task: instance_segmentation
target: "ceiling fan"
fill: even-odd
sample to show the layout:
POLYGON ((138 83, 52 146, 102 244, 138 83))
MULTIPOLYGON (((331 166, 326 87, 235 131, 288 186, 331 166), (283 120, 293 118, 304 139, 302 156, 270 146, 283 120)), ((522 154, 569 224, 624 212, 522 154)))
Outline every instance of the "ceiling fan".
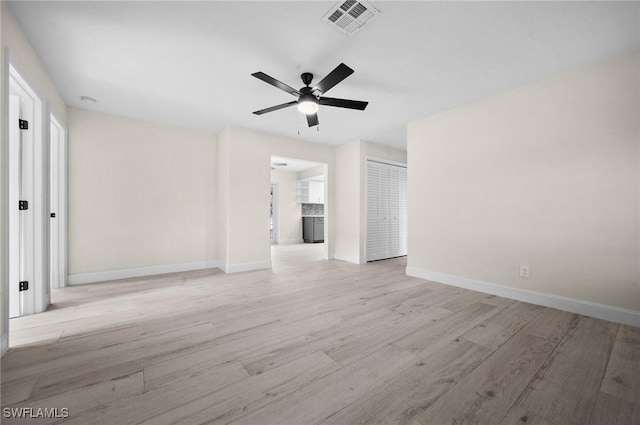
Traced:
POLYGON ((343 63, 341 63, 314 87, 309 87, 313 79, 313 74, 306 72, 300 75, 305 87, 297 90, 262 72, 256 72, 251 75, 288 93, 299 98, 297 100, 263 109, 252 113, 259 115, 296 105, 298 110, 306 115, 309 128, 319 124, 317 113, 319 105, 323 105, 337 107, 360 110, 364 110, 367 106, 368 102, 325 97, 321 96, 355 71, 343 63))

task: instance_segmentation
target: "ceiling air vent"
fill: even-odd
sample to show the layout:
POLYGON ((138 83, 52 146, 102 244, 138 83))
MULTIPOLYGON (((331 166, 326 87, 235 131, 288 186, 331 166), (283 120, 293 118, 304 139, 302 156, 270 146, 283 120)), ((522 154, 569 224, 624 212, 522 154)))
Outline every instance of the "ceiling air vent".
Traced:
POLYGON ((356 32, 364 26, 371 18, 380 13, 375 7, 364 1, 350 0, 338 2, 323 18, 323 21, 342 32, 350 35, 356 32))

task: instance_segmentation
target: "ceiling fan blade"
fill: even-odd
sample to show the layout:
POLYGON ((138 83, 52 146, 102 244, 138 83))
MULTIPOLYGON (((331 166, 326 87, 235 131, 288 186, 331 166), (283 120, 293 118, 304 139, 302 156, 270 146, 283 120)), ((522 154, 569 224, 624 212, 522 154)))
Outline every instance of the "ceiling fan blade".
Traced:
POLYGON ((318 90, 325 93, 334 86, 342 81, 355 71, 343 63, 341 63, 314 87, 313 90, 318 90))
POLYGON ((251 75, 259 79, 280 89, 292 95, 296 96, 300 96, 301 94, 300 92, 276 79, 262 72, 258 72, 251 74, 251 75))
POLYGON ((313 114, 307 115, 308 126, 311 127, 315 126, 319 124, 317 113, 313 114))
POLYGON ((360 110, 365 110, 369 102, 351 100, 334 98, 324 97, 319 97, 319 104, 322 105, 353 109, 360 110))
POLYGON ((292 101, 290 102, 274 106, 253 112, 253 114, 260 115, 270 112, 285 108, 297 104, 297 101, 292 101))

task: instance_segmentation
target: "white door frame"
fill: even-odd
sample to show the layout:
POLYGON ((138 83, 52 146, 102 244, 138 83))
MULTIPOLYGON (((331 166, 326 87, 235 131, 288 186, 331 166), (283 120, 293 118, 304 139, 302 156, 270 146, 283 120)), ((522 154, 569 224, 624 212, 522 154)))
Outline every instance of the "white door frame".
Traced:
MULTIPOLYGON (((22 134, 31 137, 33 160, 31 170, 27 170, 31 179, 30 186, 29 213, 28 224, 32 231, 33 239, 29 238, 30 247, 26 254, 33 257, 27 259, 27 264, 32 265, 32 270, 28 270, 29 289, 23 292, 22 315, 37 313, 46 310, 50 301, 49 276, 49 198, 48 194, 49 168, 49 119, 48 106, 41 96, 27 80, 19 65, 9 50, 5 48, 5 80, 1 82, 4 86, 6 99, 1 100, 9 106, 10 88, 31 101, 32 106, 29 129, 22 134)), ((8 343, 9 302, 11 285, 19 285, 9 279, 16 266, 9 261, 10 250, 15 249, 7 236, 4 241, 4 256, 3 261, 7 266, 2 275, 4 299, 3 311, 2 352, 6 350, 8 343)), ((9 202, 9 192, 15 191, 14 185, 18 184, 9 172, 10 164, 5 162, 5 195, 3 201, 3 226, 5 235, 9 235, 19 213, 18 206, 9 202)), ((7 127, 2 135, 6 161, 15 156, 9 149, 9 131, 7 127)), ((4 119, 8 126, 18 124, 9 122, 9 108, 7 108, 4 119)))
POLYGON ((368 209, 367 205, 368 201, 368 180, 367 176, 369 163, 371 161, 400 167, 407 168, 407 163, 405 163, 389 160, 367 155, 364 159, 365 163, 364 174, 364 215, 363 219, 364 225, 364 259, 365 263, 370 261, 367 256, 368 234, 368 209))
MULTIPOLYGON (((8 181, 12 183, 8 185, 8 205, 16 205, 21 197, 21 189, 20 185, 23 162, 28 162, 29 153, 21 152, 20 145, 21 134, 16 125, 9 125, 9 136, 7 140, 9 155, 7 159, 8 181)), ((21 239, 26 236, 22 232, 26 228, 21 228, 20 218, 21 214, 26 217, 29 212, 20 213, 12 207, 7 214, 9 223, 7 237, 9 249, 7 251, 8 260, 6 264, 9 271, 8 281, 13 282, 20 281, 25 273, 31 273, 31 270, 27 271, 23 270, 20 261, 22 254, 23 243, 21 239)), ((16 317, 21 315, 25 298, 13 285, 9 285, 9 289, 7 293, 9 300, 9 317, 16 317)), ((17 122, 20 116, 25 116, 32 108, 26 108, 25 114, 21 114, 23 99, 17 95, 9 92, 8 112, 9 122, 17 122)), ((25 192, 31 188, 25 181, 25 192)), ((24 143, 27 147, 33 143, 24 143)))
POLYGON ((67 127, 51 112, 50 117, 51 130, 50 139, 50 156, 51 160, 50 181, 50 213, 56 214, 54 218, 50 216, 50 234, 51 238, 50 253, 50 280, 51 288, 61 288, 67 286, 68 265, 67 258, 67 228, 68 224, 67 203, 67 168, 68 148, 67 127))
POLYGON ((35 183, 34 179, 35 163, 35 102, 16 73, 12 71, 9 76, 9 121, 7 125, 9 129, 9 155, 8 159, 9 177, 9 201, 7 206, 9 223, 9 250, 8 255, 10 311, 10 317, 18 317, 35 312, 34 292, 31 288, 35 281, 35 226, 33 204, 35 183), (18 129, 18 119, 26 120, 29 124, 29 128, 25 130, 18 129), (28 281, 30 288, 25 291, 19 291, 18 286, 19 281, 28 281), (25 200, 29 203, 28 209, 21 211, 17 207, 20 200, 25 200))
POLYGON ((278 234, 279 225, 278 202, 279 198, 278 197, 278 183, 271 183, 270 189, 273 194, 272 197, 272 221, 273 237, 269 239, 271 244, 277 244, 279 239, 278 234))

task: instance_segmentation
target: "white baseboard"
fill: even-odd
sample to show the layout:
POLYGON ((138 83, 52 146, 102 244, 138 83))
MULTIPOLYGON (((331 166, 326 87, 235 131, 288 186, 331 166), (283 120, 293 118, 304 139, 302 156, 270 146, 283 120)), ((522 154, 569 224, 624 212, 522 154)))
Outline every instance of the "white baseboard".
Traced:
POLYGON ((245 263, 222 265, 221 264, 220 269, 226 273, 233 273, 251 271, 265 269, 271 269, 272 265, 271 261, 263 261, 259 262, 245 263))
POLYGON ((9 347, 8 335, 7 333, 3 333, 0 338, 0 357, 2 357, 7 351, 9 347))
POLYGON ((343 255, 339 253, 335 253, 334 256, 335 259, 339 260, 356 264, 364 264, 366 261, 364 257, 360 257, 354 256, 343 255))
POLYGON ((127 269, 110 270, 95 272, 71 274, 68 276, 67 285, 74 285, 107 281, 130 278, 177 272, 214 268, 220 268, 222 264, 219 260, 204 261, 178 264, 159 265, 127 269))
POLYGON ((278 239, 277 244, 281 245, 288 244, 300 244, 304 243, 303 239, 299 238, 301 239, 287 239, 279 240, 278 239))
POLYGON ((454 286, 490 294, 525 302, 548 307, 623 324, 640 327, 640 312, 634 310, 577 299, 570 298, 552 294, 516 288, 477 280, 430 271, 414 267, 406 267, 406 275, 454 286))

